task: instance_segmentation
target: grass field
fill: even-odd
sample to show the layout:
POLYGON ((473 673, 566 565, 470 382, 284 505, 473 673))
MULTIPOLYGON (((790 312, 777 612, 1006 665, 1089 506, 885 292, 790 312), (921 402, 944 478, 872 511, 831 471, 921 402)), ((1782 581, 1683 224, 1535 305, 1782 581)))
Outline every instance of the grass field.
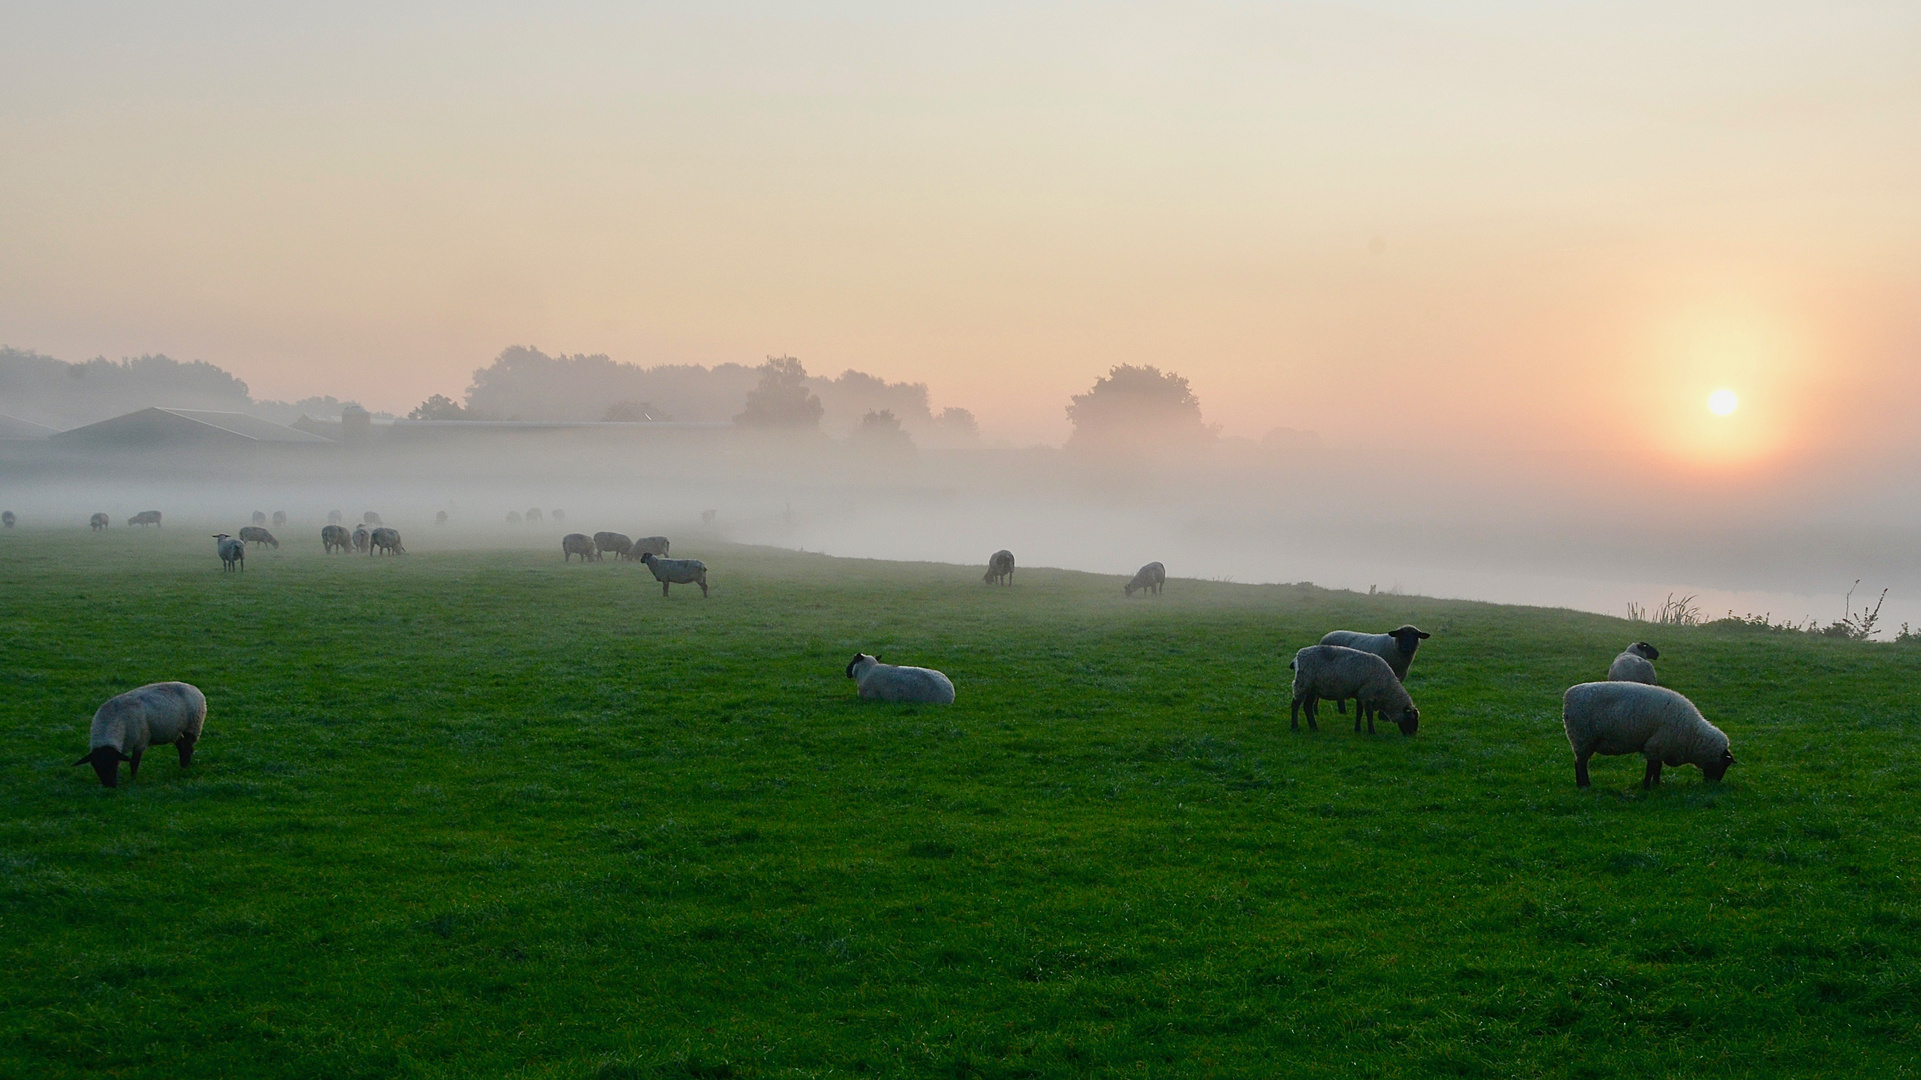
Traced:
POLYGON ((554 552, 435 552, 432 534, 411 535, 404 559, 323 558, 316 538, 250 556, 244 575, 222 576, 205 530, 46 533, 18 528, 0 539, 0 1075, 12 1077, 1639 1076, 1915 1075, 1921 1054, 1920 649, 1748 631, 1664 630, 1573 612, 1174 579, 1161 599, 1123 601, 1118 578, 1022 568, 1012 589, 983 587, 979 568, 855 561, 761 549, 676 545, 709 562, 715 595, 660 591, 641 566, 563 564, 554 552), (1731 735, 1739 763, 1717 789, 1687 767, 1644 796, 1639 758, 1596 759, 1594 789, 1575 789, 1559 696, 1642 635, 1662 647, 1661 674, 1731 735), (1407 620, 1432 630, 1408 681, 1424 717, 1418 737, 1287 729, 1284 656, 1332 627, 1383 629, 1407 620), (187 774, 163 751, 114 791, 78 767, 92 711, 111 694, 161 678, 195 682, 210 699, 207 733, 187 774), (841 668, 857 649, 946 670, 960 693, 949 709, 860 704, 841 668))

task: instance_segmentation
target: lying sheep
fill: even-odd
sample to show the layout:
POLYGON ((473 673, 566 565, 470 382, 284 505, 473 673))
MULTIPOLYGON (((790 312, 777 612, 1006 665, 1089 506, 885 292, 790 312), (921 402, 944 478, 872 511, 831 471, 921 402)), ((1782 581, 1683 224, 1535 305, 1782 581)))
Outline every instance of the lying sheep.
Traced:
POLYGON ((272 516, 272 525, 276 528, 284 528, 287 524, 288 519, 285 511, 276 510, 272 516))
POLYGON ((874 656, 858 652, 845 668, 846 676, 856 681, 860 699, 945 705, 952 704, 956 698, 952 682, 942 672, 928 668, 883 664, 874 656))
POLYGON ((264 512, 256 510, 251 515, 251 524, 255 526, 265 526, 267 523, 267 516, 264 512))
POLYGON ((129 762, 129 779, 136 778, 143 753, 149 746, 171 744, 177 746, 181 769, 189 768, 194 746, 202 735, 207 703, 200 689, 184 682, 160 682, 143 686, 108 699, 95 713, 91 724, 90 751, 73 765, 91 764, 104 787, 116 788, 119 762, 129 762))
POLYGON ((1432 636, 1411 625, 1404 625, 1396 629, 1382 634, 1372 634, 1349 631, 1335 631, 1325 634, 1320 640, 1320 644, 1353 648, 1379 655, 1388 662, 1398 680, 1405 681, 1408 670, 1421 641, 1432 636))
POLYGON ((1134 591, 1141 590, 1157 595, 1161 593, 1165 578, 1164 565, 1157 561, 1146 564, 1139 569, 1131 581, 1124 586, 1124 595, 1130 598, 1134 591))
POLYGON ((143 526, 150 525, 158 527, 162 524, 162 516, 160 511, 154 510, 139 512, 128 520, 129 526, 139 525, 143 526))
POLYGON ((106 513, 96 513, 91 516, 89 523, 90 527, 93 531, 101 531, 109 528, 110 524, 110 519, 106 513))
POLYGON ((401 542, 401 537, 397 530, 389 527, 380 527, 373 530, 370 536, 370 544, 369 555, 381 554, 402 555, 407 554, 401 542))
POLYGON ((213 535, 217 542, 217 551, 223 563, 223 572, 244 570, 245 544, 225 533, 213 535))
POLYGON ((331 524, 323 527, 321 534, 323 545, 323 552, 327 554, 333 554, 336 548, 343 553, 349 551, 352 546, 352 541, 348 532, 342 525, 331 524))
POLYGON ((572 533, 562 538, 563 561, 568 562, 574 554, 580 556, 583 561, 598 561, 599 555, 593 540, 584 534, 572 533))
POLYGON ((670 583, 699 584, 704 598, 708 596, 705 562, 693 559, 665 559, 649 553, 642 556, 641 560, 650 570, 663 587, 663 597, 668 596, 670 583))
POLYGON ((448 522, 449 516, 446 510, 437 511, 435 522, 436 526, 445 526, 448 522))
POLYGON ((351 536, 353 547, 356 552, 370 552, 370 531, 363 525, 357 525, 351 536))
POLYGON ((631 556, 633 543, 627 535, 604 531, 593 534, 593 541, 599 553, 613 552, 618 559, 625 559, 631 556))
POLYGON ((667 538, 660 536, 651 536, 634 540, 628 558, 638 560, 648 553, 663 557, 668 556, 670 545, 667 538))
POLYGON ((1606 681, 1577 684, 1564 694, 1564 728, 1575 757, 1576 786, 1589 787, 1588 760, 1593 755, 1643 754, 1647 760, 1643 786, 1647 790, 1659 783, 1662 766, 1696 765, 1710 782, 1718 782, 1735 761, 1727 735, 1707 720, 1687 698, 1670 689, 1636 682, 1606 681))
POLYGON ((1369 734, 1374 733, 1374 715, 1394 720, 1406 737, 1418 731, 1419 713, 1400 680, 1396 678, 1387 661, 1373 653, 1341 646, 1317 645, 1298 650, 1290 666, 1294 671, 1291 708, 1291 729, 1299 730, 1299 714, 1305 708, 1311 730, 1317 730, 1318 700, 1356 698, 1355 732, 1360 733, 1364 716, 1369 734))
POLYGON ((383 520, 378 513, 371 511, 366 511, 363 515, 362 524, 378 526, 384 524, 383 520))
POLYGON ((279 545, 277 540, 267 529, 256 526, 249 526, 240 528, 239 536, 240 542, 265 545, 269 545, 278 550, 279 545))
POLYGON ((990 556, 988 568, 983 578, 984 583, 1010 585, 1014 570, 1014 557, 1009 550, 1003 549, 990 556))
POLYGON ((1658 681, 1652 661, 1659 658, 1658 649, 1646 642, 1636 642, 1631 644, 1612 661, 1607 676, 1607 681, 1625 681, 1658 686, 1658 681))

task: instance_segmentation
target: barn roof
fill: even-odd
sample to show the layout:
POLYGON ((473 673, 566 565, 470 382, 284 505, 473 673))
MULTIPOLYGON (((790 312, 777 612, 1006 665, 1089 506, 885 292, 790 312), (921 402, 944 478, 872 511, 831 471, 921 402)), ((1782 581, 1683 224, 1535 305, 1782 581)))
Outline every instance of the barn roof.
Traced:
POLYGON ((270 443, 332 445, 330 440, 247 414, 235 412, 162 408, 153 407, 56 434, 52 440, 64 444, 122 445, 135 444, 163 444, 183 442, 244 443, 270 443))
POLYGON ((0 414, 0 440, 43 439, 57 433, 57 429, 4 414, 0 414))

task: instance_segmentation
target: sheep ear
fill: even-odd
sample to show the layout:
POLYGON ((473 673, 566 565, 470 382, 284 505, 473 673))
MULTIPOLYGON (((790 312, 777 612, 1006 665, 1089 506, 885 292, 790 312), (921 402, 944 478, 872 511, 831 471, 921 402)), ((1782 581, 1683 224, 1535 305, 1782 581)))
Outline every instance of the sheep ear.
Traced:
POLYGON ((1427 639, 1432 636, 1429 632, 1424 632, 1416 631, 1417 635, 1421 639, 1427 639))
POLYGON ((72 764, 75 766, 89 764, 92 759, 92 751, 82 756, 72 764))

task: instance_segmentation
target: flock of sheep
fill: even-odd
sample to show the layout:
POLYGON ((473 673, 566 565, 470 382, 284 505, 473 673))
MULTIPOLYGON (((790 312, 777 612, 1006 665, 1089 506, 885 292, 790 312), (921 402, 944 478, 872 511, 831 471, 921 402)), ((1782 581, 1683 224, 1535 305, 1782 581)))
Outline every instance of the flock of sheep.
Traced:
MULTIPOLYGON (((1635 642, 1613 660, 1606 680, 1578 684, 1564 693, 1563 727, 1574 756, 1577 787, 1590 787, 1588 764, 1593 755, 1642 754, 1646 760, 1643 788, 1658 785, 1663 766, 1695 765, 1711 783, 1720 781, 1734 761, 1728 737, 1681 694, 1658 685, 1653 662, 1661 655, 1649 642, 1635 642)), ((1376 717, 1394 722, 1405 737, 1417 734, 1420 714, 1404 684, 1421 642, 1432 636, 1410 624, 1382 633, 1335 630, 1293 655, 1289 727, 1297 731, 1302 713, 1317 732, 1319 703, 1331 700, 1342 714, 1351 699, 1355 705, 1354 730, 1374 733, 1376 717)), ((104 786, 115 787, 120 762, 129 762, 129 777, 136 776, 143 751, 156 744, 175 744, 184 770, 205 725, 206 701, 199 689, 179 681, 150 684, 109 699, 93 716, 89 752, 74 763, 92 765, 104 786)), ((621 533, 569 534, 562 540, 563 560, 599 561, 606 552, 647 564, 667 596, 670 584, 697 584, 707 597, 706 565, 699 560, 667 558, 669 540, 656 536, 633 541, 621 533)), ((858 651, 844 668, 860 699, 949 706, 957 697, 951 679, 937 669, 881 663, 877 657, 858 651)), ((379 526, 372 511, 350 537, 334 512, 322 536, 327 549, 403 552, 396 531, 379 526)), ((229 569, 244 560, 246 542, 279 545, 258 523, 234 537, 218 533, 219 553, 229 569)), ((1123 586, 1124 595, 1159 594, 1166 580, 1163 564, 1151 561, 1123 586)), ((1004 548, 990 556, 984 583, 1011 585, 1015 558, 1004 548)))

